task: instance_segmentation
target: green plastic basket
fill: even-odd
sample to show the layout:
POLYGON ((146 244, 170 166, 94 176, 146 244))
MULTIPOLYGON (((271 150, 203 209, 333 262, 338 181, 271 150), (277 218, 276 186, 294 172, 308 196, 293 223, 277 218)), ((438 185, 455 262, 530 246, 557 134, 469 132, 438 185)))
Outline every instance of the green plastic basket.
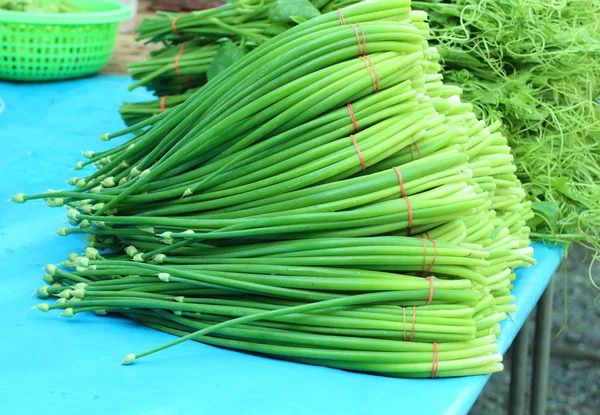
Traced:
POLYGON ((48 81, 85 76, 98 72, 108 63, 114 49, 119 23, 131 17, 132 13, 129 6, 110 0, 69 0, 83 12, 71 13, 36 13, 8 11, 0 10, 0 79, 20 81, 48 81))

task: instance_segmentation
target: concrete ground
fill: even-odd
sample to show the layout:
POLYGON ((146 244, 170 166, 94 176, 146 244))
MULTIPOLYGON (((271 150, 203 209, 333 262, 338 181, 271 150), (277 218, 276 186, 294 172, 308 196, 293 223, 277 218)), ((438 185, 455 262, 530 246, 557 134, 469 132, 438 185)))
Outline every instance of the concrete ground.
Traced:
MULTIPOLYGON (((590 260, 581 249, 571 253, 563 266, 554 277, 555 290, 554 301, 553 334, 552 353, 550 370, 547 414, 552 415, 595 415, 600 413, 600 290, 594 288, 589 278, 589 268, 590 260), (565 314, 566 310, 568 318, 565 326, 565 314), (562 332, 558 333, 564 325, 562 332)), ((470 415, 508 414, 508 398, 511 356, 509 352, 505 358, 505 370, 493 376, 470 412, 470 415)), ((596 278, 596 283, 600 285, 600 264, 595 264, 593 274, 596 278)), ((529 381, 531 377, 531 367, 528 372, 529 381)))

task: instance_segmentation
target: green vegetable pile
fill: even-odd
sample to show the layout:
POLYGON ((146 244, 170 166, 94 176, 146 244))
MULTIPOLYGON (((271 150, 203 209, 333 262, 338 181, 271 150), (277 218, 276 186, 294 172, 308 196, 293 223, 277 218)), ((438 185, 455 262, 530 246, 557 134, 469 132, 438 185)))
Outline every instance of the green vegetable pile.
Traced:
POLYGON ((143 86, 154 93, 158 98, 152 101, 137 103, 124 103, 119 110, 127 125, 132 125, 181 103, 196 89, 204 84, 253 49, 276 35, 297 24, 320 15, 319 8, 335 10, 341 6, 356 3, 356 1, 267 0, 232 1, 224 7, 181 14, 158 12, 157 18, 145 19, 137 30, 139 34, 138 40, 153 43, 162 43, 164 47, 151 53, 151 57, 148 61, 129 64, 130 75, 136 82, 130 86, 130 90, 143 86))
POLYGON ((44 198, 50 206, 69 206, 67 215, 73 227, 59 229, 61 235, 88 234, 91 240, 84 254, 73 253, 61 265, 47 265, 44 279, 49 285, 37 289, 40 298, 57 298, 57 302, 37 305, 40 311, 61 310, 65 318, 84 312, 123 315, 145 325, 180 337, 149 351, 126 355, 124 365, 187 340, 258 353, 275 358, 389 376, 414 377, 447 377, 491 373, 503 369, 495 340, 506 314, 516 309, 511 291, 515 268, 534 264, 526 223, 533 216, 499 123, 488 124, 476 118, 471 105, 461 101, 459 88, 442 84, 438 51, 428 46, 426 13, 412 12, 408 0, 381 0, 362 3, 316 17, 275 36, 224 69, 181 104, 120 132, 103 136, 106 141, 135 131, 136 136, 104 153, 87 152, 77 170, 94 163, 98 169, 86 177, 70 179, 75 188, 34 195, 15 194, 15 202, 44 198))
POLYGON ((23 0, 0 0, 0 10, 16 11, 36 13, 76 13, 80 11, 78 7, 66 1, 23 0))
POLYGON ((429 0, 413 2, 413 6, 429 12, 434 37, 445 65, 444 79, 463 88, 465 99, 474 104, 476 113, 488 120, 500 120, 516 159, 517 172, 532 202, 536 216, 529 224, 533 229, 532 236, 537 239, 562 242, 577 242, 597 252, 600 248, 600 106, 596 100, 600 95, 600 2, 594 0, 562 1, 510 0, 429 0))
MULTIPOLYGON (((444 77, 447 83, 461 86, 466 100, 474 104, 474 113, 490 122, 499 121, 516 158, 517 175, 523 183, 535 215, 528 224, 533 229, 532 238, 540 240, 563 243, 577 242, 597 252, 600 248, 600 106, 597 100, 600 96, 600 3, 594 0, 564 1, 512 0, 427 0, 412 2, 413 8, 428 11, 435 42, 444 63, 444 77)), ((182 102, 187 95, 138 104, 128 104, 122 107, 123 116, 130 125, 182 102)), ((356 0, 312 1, 315 7, 325 12, 358 2, 356 0)), ((164 21, 160 35, 170 40, 177 39, 164 21)), ((266 22, 262 34, 279 30, 275 23, 266 22)), ((160 91, 167 95, 181 92, 186 88, 175 91, 160 91)), ((242 6, 235 2, 232 6, 239 14, 242 6)), ((194 22, 193 14, 180 17, 194 22)), ((230 27, 244 28, 232 20, 230 27)), ((244 43, 245 36, 238 36, 235 41, 244 43)), ((234 36, 230 31, 219 36, 234 36)), ((184 78, 175 78, 181 86, 184 78)), ((265 19, 265 11, 259 18, 265 19)), ((307 2, 296 2, 305 6, 307 2)))

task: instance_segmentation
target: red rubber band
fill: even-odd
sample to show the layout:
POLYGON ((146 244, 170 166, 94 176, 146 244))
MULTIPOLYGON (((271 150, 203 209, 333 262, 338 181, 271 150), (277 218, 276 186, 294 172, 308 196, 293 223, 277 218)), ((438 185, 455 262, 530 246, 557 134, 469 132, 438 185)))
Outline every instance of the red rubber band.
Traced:
POLYGON ((191 89, 192 87, 190 80, 191 82, 191 75, 187 75, 189 76, 186 76, 185 81, 186 89, 191 89))
POLYGON ((360 149, 356 139, 354 135, 351 134, 350 137, 355 148, 357 153, 360 160, 361 166, 363 171, 366 170, 366 165, 364 157, 360 149))
POLYGON ((352 104, 348 102, 347 107, 352 123, 356 132, 360 131, 360 129, 357 123, 357 120, 353 111, 352 104))
POLYGON ((185 43, 181 43, 180 46, 180 52, 176 55, 175 60, 175 72, 177 76, 180 76, 181 74, 179 68, 179 62, 182 55, 184 54, 185 50, 185 43))
POLYGON ((429 305, 432 303, 434 296, 434 286, 433 277, 428 277, 425 279, 429 280, 429 286, 430 284, 429 291, 429 296, 428 300, 427 305, 429 305))
POLYGON ((359 57, 363 60, 367 69, 372 80, 373 86, 373 92, 375 93, 379 91, 380 87, 380 78, 378 73, 374 65, 368 56, 364 55, 359 57))
POLYGON ((345 20, 343 15, 343 11, 340 7, 340 9, 338 9, 338 14, 339 20, 341 25, 345 25, 345 20))
POLYGON ((176 16, 171 22, 171 26, 172 30, 176 35, 181 36, 181 34, 176 27, 176 23, 180 16, 176 16))
POLYGON ((360 28, 363 41, 361 47, 361 43, 358 31, 355 25, 354 24, 350 24, 350 26, 353 30, 354 31, 357 43, 358 44, 359 56, 363 56, 366 55, 366 37, 364 31, 364 30, 360 24, 361 23, 357 23, 358 27, 360 28))
POLYGON ((433 342, 433 348, 432 369, 432 373, 431 378, 436 378, 438 374, 439 366, 439 357, 438 344, 437 342, 433 342))
POLYGON ((160 102, 160 106, 161 112, 164 112, 166 108, 165 105, 167 97, 167 95, 161 97, 160 102))
POLYGON ((406 307, 403 307, 403 340, 406 341, 406 307))
POLYGON ((411 335, 409 341, 412 342, 414 338, 415 330, 416 312, 416 306, 413 306, 413 310, 412 323, 411 335))

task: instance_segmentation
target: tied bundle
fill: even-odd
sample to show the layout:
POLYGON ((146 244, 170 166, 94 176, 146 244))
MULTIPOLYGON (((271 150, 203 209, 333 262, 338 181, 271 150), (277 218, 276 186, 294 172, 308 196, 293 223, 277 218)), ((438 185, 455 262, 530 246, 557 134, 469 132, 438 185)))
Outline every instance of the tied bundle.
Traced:
POLYGON ((452 377, 496 372, 503 369, 495 341, 500 322, 515 308, 511 291, 515 268, 534 264, 526 222, 532 215, 499 123, 488 125, 474 116, 471 105, 461 101, 459 88, 443 85, 436 49, 428 47, 426 13, 411 11, 409 0, 381 0, 361 3, 316 17, 276 36, 228 67, 177 107, 105 138, 110 139, 135 131, 135 137, 103 153, 86 152, 89 159, 75 168, 95 164, 98 170, 83 178, 71 178, 74 189, 13 197, 18 202, 44 197, 50 206, 67 206, 72 228, 60 228, 60 235, 90 234, 90 243, 84 254, 73 254, 58 266, 49 264, 38 297, 59 299, 36 307, 43 311, 59 309, 66 318, 82 312, 123 315, 148 326, 180 337, 168 344, 124 358, 126 364, 189 339, 281 359, 390 376, 413 377, 452 377))
POLYGON ((154 100, 132 103, 126 102, 118 109, 126 125, 132 125, 181 104, 196 90, 247 53, 278 34, 299 23, 319 15, 358 2, 356 0, 234 0, 218 8, 187 13, 158 12, 158 16, 144 20, 138 29, 138 41, 164 45, 161 49, 152 51, 150 60, 129 64, 129 73, 135 81, 128 89, 132 90, 143 86, 156 95, 154 100))
POLYGON ((136 82, 129 87, 129 91, 143 86, 154 93, 158 98, 148 102, 124 103, 118 110, 127 125, 132 125, 182 103, 197 89, 251 50, 297 23, 321 15, 317 7, 329 5, 329 1, 313 2, 306 0, 235 0, 217 8, 180 14, 165 12, 158 12, 158 16, 144 20, 138 29, 138 41, 164 45, 161 49, 150 52, 151 58, 146 61, 129 64, 129 73, 136 82))

